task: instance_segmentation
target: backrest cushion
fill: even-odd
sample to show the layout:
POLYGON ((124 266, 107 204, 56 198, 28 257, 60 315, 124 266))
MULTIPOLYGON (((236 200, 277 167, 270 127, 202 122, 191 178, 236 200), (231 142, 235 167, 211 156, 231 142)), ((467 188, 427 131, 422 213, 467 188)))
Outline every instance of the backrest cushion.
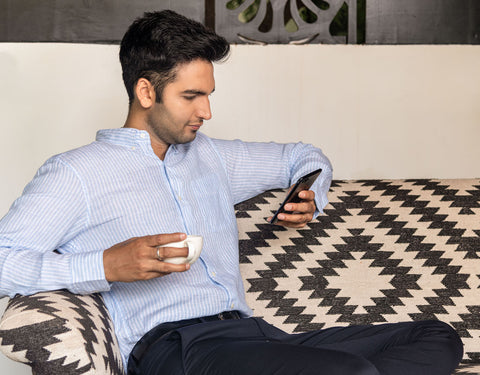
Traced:
POLYGON ((271 215, 285 195, 285 191, 270 191, 236 206, 239 226, 241 268, 248 301, 256 315, 289 332, 297 332, 339 325, 379 323, 431 319, 438 319, 449 323, 458 331, 465 345, 465 360, 480 362, 480 180, 390 180, 334 181, 329 196, 330 203, 325 209, 325 213, 302 229, 294 230, 268 224, 263 219, 271 215))

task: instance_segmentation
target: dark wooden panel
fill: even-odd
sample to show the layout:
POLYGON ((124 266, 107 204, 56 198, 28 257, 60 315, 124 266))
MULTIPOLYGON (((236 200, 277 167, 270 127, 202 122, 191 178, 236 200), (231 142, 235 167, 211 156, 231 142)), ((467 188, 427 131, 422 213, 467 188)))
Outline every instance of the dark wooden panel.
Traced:
POLYGON ((131 22, 145 12, 166 9, 171 9, 203 23, 205 16, 204 7, 206 3, 202 0, 193 1, 189 0, 0 0, 0 41, 11 42, 29 41, 33 42, 44 41, 69 42, 118 43, 131 22))
POLYGON ((480 0, 368 0, 366 18, 366 44, 480 44, 480 0))
POLYGON ((480 44, 480 0, 292 0, 56 0, 0 0, 0 41, 7 42, 29 41, 107 43, 118 43, 129 24, 145 11, 171 9, 213 27, 232 43, 338 43, 397 44, 480 44))

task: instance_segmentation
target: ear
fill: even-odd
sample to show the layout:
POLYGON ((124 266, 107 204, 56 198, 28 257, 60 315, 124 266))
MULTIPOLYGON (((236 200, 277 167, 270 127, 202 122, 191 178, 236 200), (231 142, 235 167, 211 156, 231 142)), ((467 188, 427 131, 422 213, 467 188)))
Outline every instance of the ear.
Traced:
POLYGON ((137 82, 135 88, 135 95, 140 104, 144 109, 148 109, 155 103, 156 95, 155 90, 153 86, 150 81, 145 78, 140 78, 137 82))

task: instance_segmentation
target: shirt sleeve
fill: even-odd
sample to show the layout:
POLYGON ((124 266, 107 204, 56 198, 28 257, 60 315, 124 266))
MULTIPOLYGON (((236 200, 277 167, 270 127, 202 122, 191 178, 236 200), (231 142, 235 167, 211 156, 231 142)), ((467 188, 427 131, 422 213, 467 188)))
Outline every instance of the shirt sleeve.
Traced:
POLYGON ((34 178, 26 187, 21 197, 15 201, 7 214, 0 222, 0 295, 12 297, 16 294, 28 295, 38 292, 65 288, 77 294, 85 294, 109 289, 109 285, 105 278, 103 266, 103 251, 89 251, 85 249, 81 252, 63 248, 65 244, 80 232, 88 221, 88 207, 85 192, 80 179, 72 168, 58 157, 54 157, 45 163, 39 170, 34 178))
POLYGON ((225 164, 233 195, 235 204, 250 198, 267 190, 278 188, 288 188, 302 176, 321 167, 322 171, 311 189, 315 192, 315 201, 317 208, 316 217, 328 203, 327 195, 332 179, 332 167, 330 162, 320 149, 308 144, 300 143, 285 144, 273 143, 244 142, 239 140, 232 141, 213 139, 214 144, 225 164))

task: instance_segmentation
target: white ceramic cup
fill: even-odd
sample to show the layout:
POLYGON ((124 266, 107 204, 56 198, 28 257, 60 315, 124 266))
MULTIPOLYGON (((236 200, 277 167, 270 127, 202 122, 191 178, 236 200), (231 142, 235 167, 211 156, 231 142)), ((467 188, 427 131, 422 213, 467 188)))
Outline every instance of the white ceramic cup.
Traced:
POLYGON ((167 258, 163 259, 163 263, 164 262, 175 264, 185 264, 187 263, 192 264, 199 258, 203 245, 203 237, 196 235, 188 235, 185 240, 166 244, 158 247, 175 247, 177 248, 188 247, 189 251, 187 257, 177 257, 167 258))

